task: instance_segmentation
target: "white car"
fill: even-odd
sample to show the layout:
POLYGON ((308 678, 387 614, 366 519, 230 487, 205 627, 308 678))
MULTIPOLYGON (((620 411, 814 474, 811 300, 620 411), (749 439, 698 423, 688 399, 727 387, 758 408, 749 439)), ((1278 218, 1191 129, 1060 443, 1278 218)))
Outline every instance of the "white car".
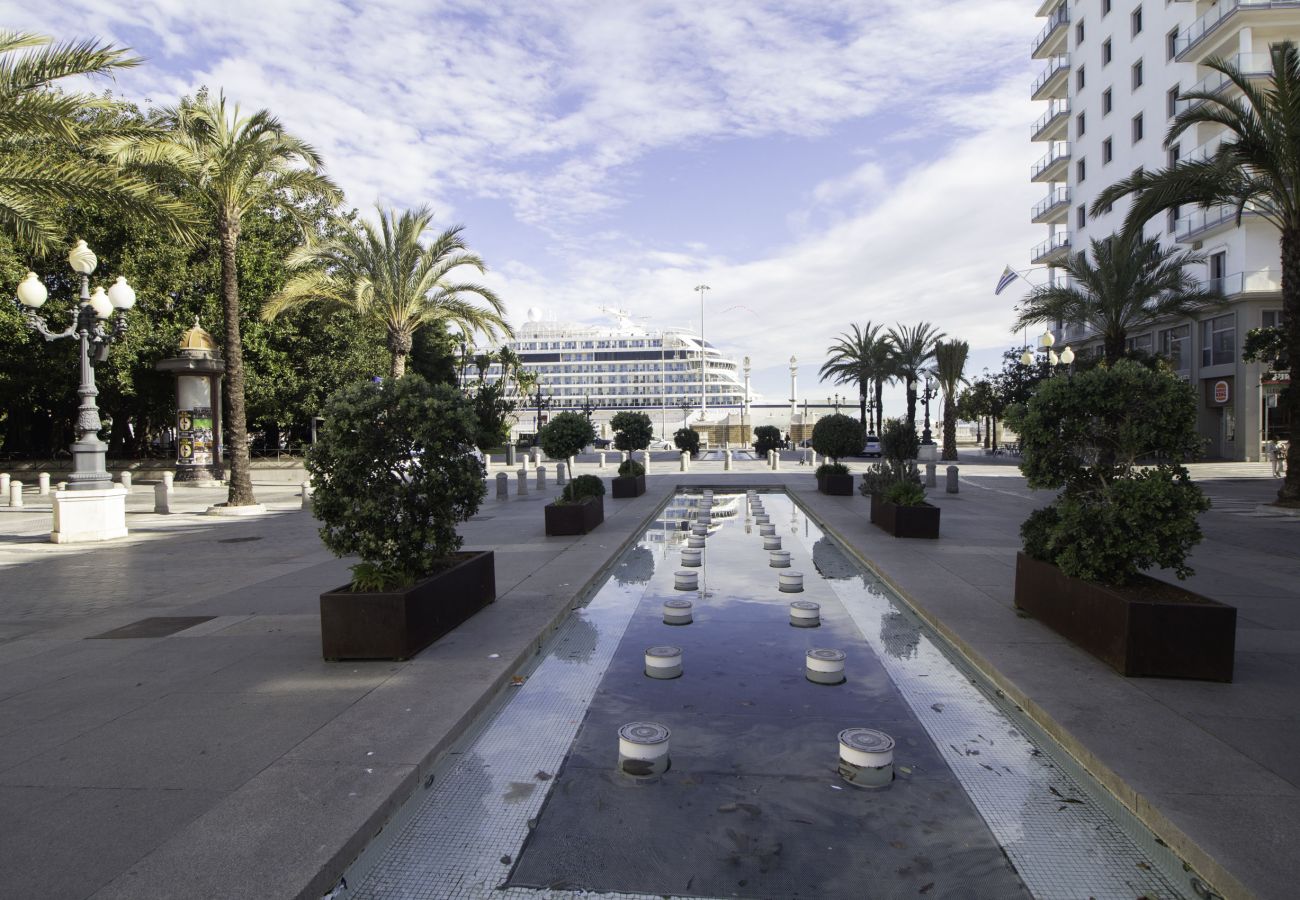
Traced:
POLYGON ((674 443, 668 440, 656 439, 652 439, 649 443, 647 449, 652 451, 667 450, 675 450, 676 448, 674 443))
POLYGON ((860 455, 866 457, 880 457, 882 454, 882 448, 879 438, 875 435, 867 435, 864 447, 860 455))

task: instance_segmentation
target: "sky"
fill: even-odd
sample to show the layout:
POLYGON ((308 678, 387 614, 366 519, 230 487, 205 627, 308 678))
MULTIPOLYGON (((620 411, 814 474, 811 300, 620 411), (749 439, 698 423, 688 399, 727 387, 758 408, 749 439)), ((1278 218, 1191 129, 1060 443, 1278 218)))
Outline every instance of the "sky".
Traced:
POLYGON ((699 284, 705 284, 705 336, 729 356, 753 358, 753 388, 772 400, 789 397, 789 357, 798 357, 800 400, 857 391, 816 379, 828 346, 852 324, 929 322, 972 346, 968 374, 998 367, 1001 352, 1020 339, 1008 330, 1024 281, 996 298, 992 291, 1005 264, 1024 271, 1045 229, 1029 224, 1029 210, 1046 190, 1029 182, 1029 167, 1045 148, 1029 141, 1029 125, 1042 111, 1028 97, 1040 63, 1029 59, 1030 42, 1042 25, 1024 0, 758 0, 444 3, 437 0, 61 0, 0 0, 0 22, 63 39, 94 37, 134 49, 147 63, 100 84, 140 103, 166 104, 205 85, 250 110, 266 108, 319 150, 353 208, 430 206, 438 229, 456 223, 490 268, 486 281, 503 299, 515 325, 534 307, 561 321, 608 323, 600 307, 625 308, 652 327, 700 325, 699 284))

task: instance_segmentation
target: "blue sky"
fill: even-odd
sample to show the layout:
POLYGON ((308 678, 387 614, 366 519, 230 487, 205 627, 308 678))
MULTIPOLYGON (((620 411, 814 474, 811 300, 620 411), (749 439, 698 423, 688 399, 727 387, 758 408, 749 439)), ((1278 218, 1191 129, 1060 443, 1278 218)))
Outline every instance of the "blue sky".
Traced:
POLYGON ((972 344, 971 372, 998 365, 1018 288, 994 298, 992 288, 1005 263, 1027 269, 1029 249, 1046 235, 1027 216, 1045 189, 1028 181, 1028 168, 1042 151, 1028 141, 1028 125, 1039 112, 1027 96, 1039 64, 1029 59, 1029 44, 1041 24, 1021 0, 817 0, 813 2, 500 2, 476 7, 422 0, 232 0, 199 4, 186 0, 75 0, 46 4, 0 0, 1 22, 63 39, 92 36, 130 46, 149 62, 118 77, 114 89, 135 100, 169 102, 206 84, 251 109, 266 107, 320 149, 353 207, 431 205, 440 225, 461 222, 516 323, 535 305, 563 320, 601 322, 600 306, 625 307, 661 326, 699 323, 697 284, 707 282, 706 334, 726 352, 755 360, 754 388, 773 398, 787 396, 789 355, 801 360, 800 393, 819 400, 838 389, 815 382, 827 345, 851 323, 927 320, 972 344))

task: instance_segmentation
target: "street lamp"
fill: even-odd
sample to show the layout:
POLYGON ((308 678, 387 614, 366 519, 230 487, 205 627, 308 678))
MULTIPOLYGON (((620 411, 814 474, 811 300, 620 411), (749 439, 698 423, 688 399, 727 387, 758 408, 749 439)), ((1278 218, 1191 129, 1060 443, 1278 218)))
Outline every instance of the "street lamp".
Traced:
POLYGON ((685 396, 679 404, 683 412, 683 429, 687 428, 687 421, 690 409, 692 405, 691 400, 685 396))
POLYGON ((751 435, 747 428, 746 421, 749 413, 750 401, 750 386, 751 360, 749 356, 744 356, 743 361, 744 389, 744 404, 742 408, 742 437, 743 441, 748 442, 751 435))
POLYGON ((932 437, 930 415, 930 400, 936 396, 937 390, 932 384, 932 376, 927 372, 925 376, 925 384, 922 397, 924 405, 924 424, 921 444, 926 445, 930 445, 934 444, 932 437))
POLYGON ((700 294, 700 317, 701 321, 700 336, 700 365, 701 387, 701 422, 705 418, 707 411, 707 395, 706 362, 704 336, 704 292, 712 289, 707 284, 699 284, 693 289, 700 294))
POLYGON ((536 444, 536 436, 540 429, 540 417, 543 410, 551 407, 554 401, 554 395, 543 396, 540 377, 532 394, 525 394, 526 406, 531 406, 535 408, 534 444, 536 444))

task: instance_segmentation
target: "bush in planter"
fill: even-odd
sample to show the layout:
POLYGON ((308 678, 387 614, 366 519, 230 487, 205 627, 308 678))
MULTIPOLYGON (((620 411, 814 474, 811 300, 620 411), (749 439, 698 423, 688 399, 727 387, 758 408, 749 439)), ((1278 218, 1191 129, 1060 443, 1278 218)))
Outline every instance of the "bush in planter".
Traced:
POLYGON ((538 431, 538 442, 544 452, 549 458, 557 460, 568 460, 594 441, 596 437, 595 429, 590 420, 580 413, 572 412, 560 412, 538 431))
POLYGON ((886 460, 871 465, 863 475, 859 490, 862 495, 867 496, 875 494, 882 496, 894 485, 902 483, 919 485, 923 482, 916 462, 912 460, 895 461, 886 460))
POLYGON ((605 486, 601 479, 593 475, 579 475, 566 484, 559 498, 556 502, 560 504, 571 504, 584 502, 590 498, 597 498, 605 495, 605 486))
POLYGON ((829 475, 846 475, 850 474, 849 469, 841 463, 823 463, 816 468, 814 475, 819 478, 829 475))
POLYGON ((1031 401, 1008 422, 1021 436, 1022 470, 1031 488, 1061 490, 1056 501, 1031 515, 1021 527, 1026 555, 1056 565, 1065 575, 1103 584, 1120 585, 1134 581, 1142 569, 1154 566, 1171 568, 1180 579, 1192 574, 1185 557, 1202 536, 1195 517, 1210 505, 1180 463, 1199 454, 1200 440, 1195 428, 1196 396, 1183 381, 1127 359, 1072 376, 1044 381, 1031 401), (1139 471, 1139 461, 1155 463, 1139 471))
POLYGON ((753 445, 756 454, 764 458, 770 450, 779 450, 784 444, 780 429, 775 426, 759 426, 754 429, 755 440, 753 445))
POLYGON ((645 469, 643 465, 630 459, 620 463, 617 472, 619 477, 639 477, 645 475, 645 469))
POLYGON ((360 556, 363 562, 353 567, 353 590, 386 590, 411 584, 439 570, 462 543, 455 526, 475 514, 486 492, 481 465, 472 454, 479 425, 473 403, 451 385, 431 385, 414 373, 400 379, 358 383, 343 388, 330 397, 324 408, 324 425, 304 464, 314 486, 312 514, 323 523, 320 533, 324 545, 338 556, 360 556))
POLYGON ((679 451, 689 453, 692 457, 698 453, 700 445, 700 438, 698 433, 692 429, 688 428, 677 429, 674 435, 674 443, 679 451))
POLYGON ((887 460, 898 462, 917 459, 920 443, 915 428, 902 419, 890 418, 885 421, 881 438, 882 457, 887 460))
POLYGON ((653 436, 653 429, 650 417, 642 412, 618 412, 610 421, 610 426, 614 433, 614 448, 623 451, 634 451, 646 449, 653 436))
POLYGON ((911 507, 924 505, 926 496, 924 488, 918 483, 904 480, 895 482, 884 491, 883 497, 884 501, 899 506, 911 507))
POLYGON ((865 438, 860 421, 847 415, 836 414, 820 418, 814 426, 810 445, 818 453, 837 461, 841 458, 860 452, 864 446, 865 438))

